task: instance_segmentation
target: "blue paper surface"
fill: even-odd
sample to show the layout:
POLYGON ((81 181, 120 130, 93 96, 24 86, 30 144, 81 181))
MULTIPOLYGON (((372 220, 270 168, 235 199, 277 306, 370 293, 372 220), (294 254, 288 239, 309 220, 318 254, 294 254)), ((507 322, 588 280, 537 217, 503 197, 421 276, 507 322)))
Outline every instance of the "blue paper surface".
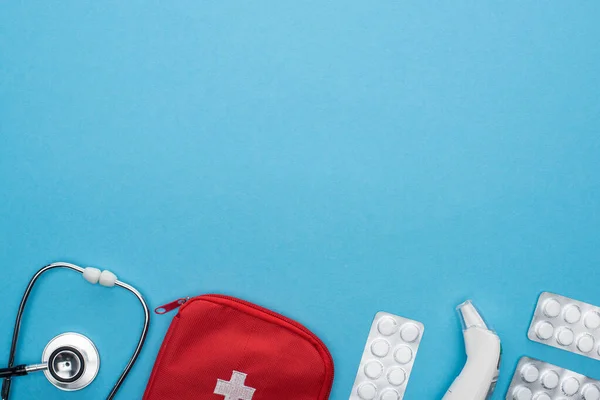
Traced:
MULTIPOLYGON (((0 291, 0 364, 6 364, 16 309, 29 278, 40 267, 57 259, 110 269, 140 289, 154 308, 180 297, 217 292, 245 298, 302 322, 324 340, 336 361, 336 376, 331 399, 347 400, 373 315, 380 309, 424 322, 426 329, 405 399, 440 399, 466 360, 455 306, 470 297, 503 339, 501 378, 493 399, 503 399, 518 358, 527 354, 600 379, 599 362, 528 341, 525 334, 539 293, 548 290, 600 305, 598 270, 600 263, 600 2, 369 2, 347 1, 264 2, 138 1, 3 2, 0 6, 0 291)), ((69 394, 54 389, 41 375, 16 378, 14 399, 93 399, 105 397, 133 349, 142 319, 134 298, 122 291, 89 287, 74 274, 56 272, 39 281, 25 317, 17 362, 36 363, 48 339, 70 329, 89 335, 101 351, 102 365, 98 379, 84 391, 69 394)), ((118 399, 141 399, 156 354, 173 314, 154 318, 146 348, 118 399)))

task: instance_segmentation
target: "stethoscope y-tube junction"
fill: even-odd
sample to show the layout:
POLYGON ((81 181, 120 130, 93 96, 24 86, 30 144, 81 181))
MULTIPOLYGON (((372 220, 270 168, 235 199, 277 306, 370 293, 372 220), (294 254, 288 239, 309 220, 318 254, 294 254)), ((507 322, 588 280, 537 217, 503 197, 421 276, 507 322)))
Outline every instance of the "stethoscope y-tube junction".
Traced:
POLYGON ((27 371, 27 366, 25 365, 17 365, 19 366, 15 366, 7 368, 0 368, 0 378, 9 378, 15 376, 20 376, 27 375, 29 371, 27 371))
MULTIPOLYGON (((89 282, 94 284, 98 283, 108 287, 118 286, 132 293, 139 301, 142 306, 144 315, 144 324, 136 347, 131 357, 106 399, 112 400, 135 363, 145 342, 149 327, 150 317, 148 306, 140 293, 133 286, 118 280, 116 276, 109 271, 101 271, 94 268, 83 268, 73 264, 62 262, 57 262, 41 268, 31 279, 23 295, 16 317, 9 356, 8 367, 0 369, 0 376, 3 380, 2 388, 0 393, 2 400, 8 400, 10 395, 12 377, 25 375, 31 372, 40 371, 46 371, 50 373, 48 378, 55 386, 68 390, 75 390, 86 386, 87 384, 80 385, 73 389, 65 389, 65 386, 80 379, 84 373, 85 367, 85 357, 78 351, 77 347, 67 344, 53 351, 45 363, 31 365, 15 365, 16 350, 24 311, 29 296, 35 284, 41 275, 53 269, 67 269, 80 273, 89 282), (58 365, 62 368, 67 367, 63 370, 57 371, 58 365)), ((78 334, 65 334, 67 339, 78 334)), ((89 378, 94 380, 95 374, 89 378)))

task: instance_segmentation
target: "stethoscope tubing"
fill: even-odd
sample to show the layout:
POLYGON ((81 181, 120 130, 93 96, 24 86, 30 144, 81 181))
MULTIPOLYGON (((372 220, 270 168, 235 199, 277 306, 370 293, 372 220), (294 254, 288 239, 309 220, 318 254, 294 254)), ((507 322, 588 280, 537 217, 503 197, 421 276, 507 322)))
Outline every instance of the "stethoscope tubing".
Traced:
MULTIPOLYGON (((27 301, 32 290, 39 277, 47 271, 60 268, 72 270, 83 274, 84 268, 71 263, 61 262, 57 262, 48 265, 40 269, 31 279, 23 295, 16 318, 13 333, 8 363, 8 369, 13 368, 16 355, 16 349, 21 327, 22 317, 27 301)), ((123 383, 137 359, 145 342, 149 328, 150 318, 150 314, 148 306, 139 291, 132 286, 122 281, 116 280, 114 284, 132 293, 139 301, 142 306, 144 313, 144 324, 137 346, 128 363, 110 392, 106 399, 112 400, 123 383)), ((11 377, 6 377, 3 382, 1 393, 2 400, 9 400, 11 384, 11 377)))
POLYGON ((147 336, 148 330, 149 329, 150 315, 149 309, 144 299, 137 289, 126 283, 117 280, 114 284, 129 291, 136 296, 143 308, 144 314, 144 325, 136 348, 124 370, 113 387, 107 399, 108 400, 112 400, 121 386, 137 359, 141 351, 147 336))

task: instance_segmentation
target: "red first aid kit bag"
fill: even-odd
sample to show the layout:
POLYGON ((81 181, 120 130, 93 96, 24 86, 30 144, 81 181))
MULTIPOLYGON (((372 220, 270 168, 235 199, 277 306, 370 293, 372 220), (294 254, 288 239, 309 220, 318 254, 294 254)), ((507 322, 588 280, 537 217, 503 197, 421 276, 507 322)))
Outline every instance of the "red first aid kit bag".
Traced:
POLYGON ((306 328, 293 320, 251 303, 231 297, 219 295, 203 295, 187 300, 183 299, 158 308, 157 312, 162 313, 180 307, 169 328, 158 355, 144 395, 143 400, 327 400, 332 386, 334 370, 332 357, 322 341, 306 328))

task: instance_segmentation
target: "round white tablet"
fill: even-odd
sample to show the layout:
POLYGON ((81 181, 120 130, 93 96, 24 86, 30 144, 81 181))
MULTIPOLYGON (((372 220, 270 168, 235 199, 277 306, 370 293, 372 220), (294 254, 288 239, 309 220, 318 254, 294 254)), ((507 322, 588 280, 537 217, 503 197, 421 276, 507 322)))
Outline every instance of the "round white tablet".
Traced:
POLYGON ((522 367, 521 371, 521 375, 524 381, 530 383, 532 383, 538 380, 540 372, 536 366, 532 364, 527 364, 522 367))
POLYGON ((406 372, 401 368, 395 368, 391 369, 387 376, 388 382, 393 385, 396 386, 402 385, 406 380, 406 372))
POLYGON ((572 330, 568 328, 564 327, 562 327, 558 332, 556 336, 558 343, 564 346, 569 346, 573 343, 574 339, 574 334, 572 330))
POLYGON ((535 331, 538 338, 542 340, 547 340, 551 338, 553 336, 554 332, 554 328, 552 324, 546 321, 541 321, 536 324, 535 331))
POLYGON ((600 389, 597 385, 593 384, 588 384, 583 388, 582 392, 584 400, 600 400, 600 389))
POLYGON ((378 361, 370 361, 365 365, 364 370, 365 375, 369 378, 374 380, 378 378, 382 375, 384 368, 382 364, 378 361))
POLYGON ((558 316, 560 313, 561 309, 561 305, 559 301, 553 298, 546 300, 543 307, 543 311, 546 316, 550 318, 554 318, 558 316))
POLYGON ((568 396, 572 396, 576 394, 579 390, 580 388, 580 384, 579 380, 574 377, 571 377, 567 379, 562 383, 562 392, 568 396))
POLYGON ((397 324, 395 320, 389 317, 383 317, 378 323, 377 328, 378 326, 378 331, 382 334, 386 336, 390 336, 396 332, 398 328, 397 324))
POLYGON ((398 363, 403 364, 407 364, 411 361, 413 357, 413 353, 411 348, 405 345, 401 345, 403 346, 398 347, 394 353, 394 358, 398 363))
POLYGON ((577 340, 577 347, 580 351, 584 353, 588 353, 592 351, 594 347, 595 343, 594 337, 589 334, 582 334, 577 340))
POLYGON ((360 398, 364 400, 374 400, 377 394, 377 389, 375 385, 371 383, 367 383, 360 385, 357 391, 360 398))
POLYGON ((593 384, 588 384, 583 388, 582 392, 584 400, 600 400, 600 389, 597 385, 593 384))
POLYGON ((513 399, 516 400, 532 400, 533 394, 531 390, 529 388, 525 387, 518 387, 514 390, 513 395, 513 399))
POLYGON ((558 386, 560 378, 558 373, 554 371, 549 371, 544 374, 543 375, 541 379, 542 385, 544 387, 551 390, 556 388, 558 386))
POLYGON ((563 317, 566 322, 570 324, 573 324, 578 322, 581 318, 581 312, 578 306, 574 305, 569 305, 569 306, 565 308, 563 317))
POLYGON ((591 311, 587 313, 586 314, 584 318, 584 323, 587 328, 593 330, 600 328, 600 314, 596 311, 591 311))
POLYGON ((383 339, 376 339, 371 345, 371 353, 378 357, 384 357, 388 354, 390 349, 390 345, 389 342, 383 339))
POLYGON ((382 393, 382 394, 380 397, 381 400, 399 400, 400 398, 400 396, 398 392, 394 390, 389 389, 382 393))
POLYGON ((416 341, 420 334, 420 330, 419 329, 415 324, 411 323, 408 323, 404 325, 403 326, 400 333, 401 338, 406 342, 412 343, 412 342, 416 341))
POLYGON ((552 400, 552 398, 546 393, 538 393, 534 398, 534 400, 552 400))

